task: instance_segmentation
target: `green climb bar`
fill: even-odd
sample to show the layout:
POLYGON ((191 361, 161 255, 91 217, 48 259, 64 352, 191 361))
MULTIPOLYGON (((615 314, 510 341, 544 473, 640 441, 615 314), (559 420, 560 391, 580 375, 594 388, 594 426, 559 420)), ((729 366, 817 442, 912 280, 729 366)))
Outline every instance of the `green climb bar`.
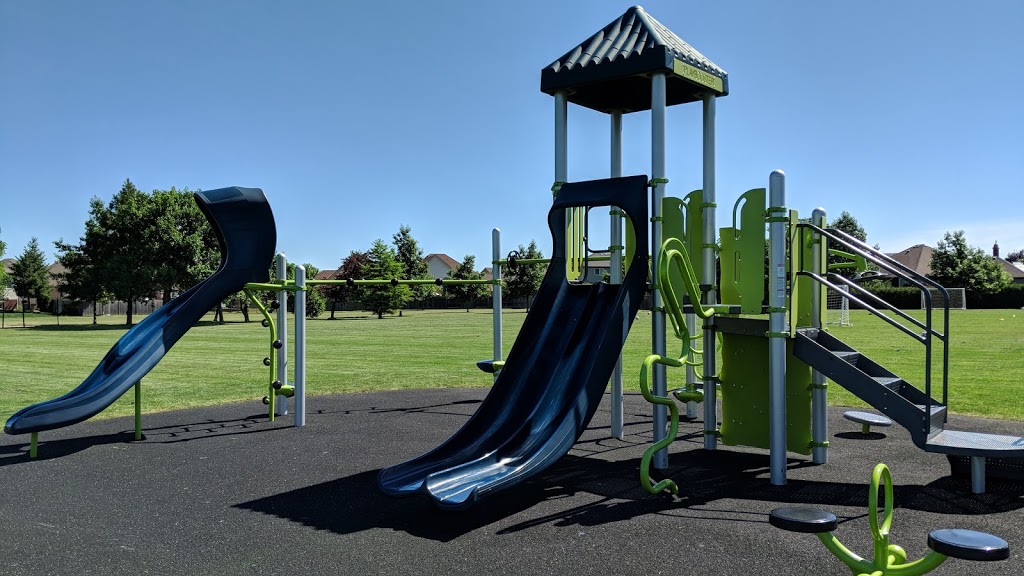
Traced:
POLYGON ((142 378, 134 385, 135 401, 134 411, 135 413, 135 423, 134 438, 137 442, 142 439, 141 421, 141 388, 142 378))

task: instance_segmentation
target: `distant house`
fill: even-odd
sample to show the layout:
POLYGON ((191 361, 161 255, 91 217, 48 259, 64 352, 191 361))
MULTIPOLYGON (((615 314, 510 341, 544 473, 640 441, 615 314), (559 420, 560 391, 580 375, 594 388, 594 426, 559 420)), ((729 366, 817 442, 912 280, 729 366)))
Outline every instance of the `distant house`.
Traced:
POLYGON ((314 277, 314 279, 319 280, 331 280, 336 279, 339 272, 339 270, 334 269, 332 270, 320 270, 314 277))
POLYGON ((993 257, 1002 267, 1005 272, 1010 275, 1014 284, 1024 284, 1024 264, 1018 263, 1012 263, 1005 260, 1000 257, 999 246, 997 242, 993 245, 993 257))
POLYGON ((932 273, 931 266, 932 255, 934 251, 930 246, 919 244, 911 247, 900 252, 886 254, 890 257, 907 267, 922 275, 928 276, 932 273))
POLYGON ((446 254, 436 253, 432 253, 427 255, 424 259, 428 266, 428 271, 431 276, 435 278, 446 278, 449 271, 455 271, 458 267, 460 263, 446 254))
MULTIPOLYGON (((0 287, 0 300, 17 300, 17 296, 13 289, 9 287, 0 287)), ((15 260, 11 257, 6 259, 0 260, 0 264, 2 264, 4 272, 8 275, 10 275, 12 266, 15 260)))
MULTIPOLYGON (((923 275, 932 275, 931 262, 934 251, 931 247, 922 244, 918 244, 900 252, 886 254, 900 263, 923 275)), ((999 257, 999 247, 997 242, 993 247, 992 256, 1010 276, 1015 284, 1024 284, 1024 267, 1018 266, 999 257)))

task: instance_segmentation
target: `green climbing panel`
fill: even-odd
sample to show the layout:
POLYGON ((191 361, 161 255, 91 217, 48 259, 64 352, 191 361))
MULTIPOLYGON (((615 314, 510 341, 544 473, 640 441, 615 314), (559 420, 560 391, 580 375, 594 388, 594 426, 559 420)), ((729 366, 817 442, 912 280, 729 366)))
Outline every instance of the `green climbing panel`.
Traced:
MULTIPOLYGON (((718 319, 722 343, 722 366, 720 372, 722 407, 721 442, 726 445, 769 448, 769 402, 768 359, 769 338, 763 335, 768 331, 768 320, 733 317, 718 319), (743 330, 733 330, 737 325, 743 330)), ((787 451, 805 455, 811 454, 811 367, 792 356, 793 339, 786 339, 787 348, 786 373, 787 451)))
POLYGON ((703 190, 694 190, 685 197, 683 202, 685 217, 684 235, 681 239, 687 248, 692 266, 696 274, 700 275, 703 268, 703 212, 701 208, 703 201, 703 190))
POLYGON ((733 208, 733 227, 720 229, 721 245, 721 302, 731 304, 739 304, 743 314, 761 314, 764 300, 765 230, 766 188, 751 189, 739 197, 733 208))
POLYGON ((566 276, 569 281, 577 280, 581 277, 584 263, 585 251, 585 208, 577 207, 567 209, 566 236, 566 276))

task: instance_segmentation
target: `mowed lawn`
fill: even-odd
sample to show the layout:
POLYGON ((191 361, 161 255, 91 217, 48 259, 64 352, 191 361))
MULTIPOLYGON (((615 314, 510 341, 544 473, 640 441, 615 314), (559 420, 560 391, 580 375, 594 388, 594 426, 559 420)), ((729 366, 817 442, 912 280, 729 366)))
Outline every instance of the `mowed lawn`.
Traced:
MULTIPOLYGON (((479 371, 474 362, 492 355, 490 310, 406 311, 403 316, 380 319, 360 313, 338 313, 338 320, 319 319, 308 321, 307 394, 436 387, 488 387, 492 377, 479 371)), ((255 414, 265 409, 259 400, 266 394, 267 369, 261 364, 269 349, 268 333, 257 321, 242 323, 240 315, 229 314, 225 325, 216 325, 208 318, 188 332, 143 381, 143 407, 146 412, 250 400, 255 414)), ((124 317, 103 317, 98 326, 91 326, 91 318, 61 317, 59 328, 51 315, 27 315, 28 328, 21 328, 20 316, 7 315, 7 328, 0 331, 0 370, 9 386, 0 400, 0 418, 5 419, 22 406, 60 396, 80 384, 124 332, 124 317)), ((950 405, 953 412, 1024 420, 1024 310, 970 310, 951 312, 950 405)), ((923 346, 861 310, 851 312, 852 326, 830 328, 831 333, 911 382, 923 387, 923 346)), ((650 312, 641 311, 623 351, 626 390, 637 390, 639 367, 650 349, 650 312)), ((506 356, 527 314, 522 310, 506 310, 503 318, 506 356)), ((855 397, 834 384, 829 390, 831 404, 863 406, 855 397)), ((127 394, 100 417, 126 415, 133 411, 133 395, 127 394)), ((669 370, 670 386, 682 384, 682 370, 669 370)), ((669 353, 679 350, 679 341, 669 338, 669 353)), ((938 397, 940 380, 936 369, 934 383, 938 397)))

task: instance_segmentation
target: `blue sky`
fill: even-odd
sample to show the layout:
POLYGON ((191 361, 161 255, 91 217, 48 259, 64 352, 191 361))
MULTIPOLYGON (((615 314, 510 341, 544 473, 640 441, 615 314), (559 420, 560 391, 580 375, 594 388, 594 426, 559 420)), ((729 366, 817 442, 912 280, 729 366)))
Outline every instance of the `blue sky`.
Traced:
MULTIPOLYGON (((553 177, 553 99, 539 91, 539 70, 624 12, 630 3, 609 1, 417 2, 126 1, 0 2, 0 236, 14 257, 34 235, 52 257, 52 241, 80 236, 91 196, 109 200, 127 177, 142 189, 254 186, 265 190, 276 214, 279 246, 291 259, 334 268, 345 255, 410 224, 424 251, 477 255, 478 268, 490 260, 490 228, 502 228, 506 249, 534 238, 547 254, 551 247, 545 220, 553 177)), ((718 104, 718 222, 724 227, 732 202, 746 189, 765 186, 771 169, 786 170, 790 205, 805 214, 822 205, 834 216, 848 209, 887 252, 938 241, 946 230, 965 229, 969 243, 988 249, 997 239, 1004 253, 1024 248, 1024 216, 1018 190, 1024 180, 1024 33, 1024 3, 1008 0, 972 3, 941 1, 794 2, 651 0, 645 10, 730 73, 731 94, 718 104)), ((692 104, 669 109, 668 193, 680 195, 700 186, 700 105, 692 104)), ((608 175, 608 123, 601 113, 570 108, 569 180, 600 178, 608 175)), ((624 118, 624 174, 650 174, 649 114, 640 112, 624 118)))

